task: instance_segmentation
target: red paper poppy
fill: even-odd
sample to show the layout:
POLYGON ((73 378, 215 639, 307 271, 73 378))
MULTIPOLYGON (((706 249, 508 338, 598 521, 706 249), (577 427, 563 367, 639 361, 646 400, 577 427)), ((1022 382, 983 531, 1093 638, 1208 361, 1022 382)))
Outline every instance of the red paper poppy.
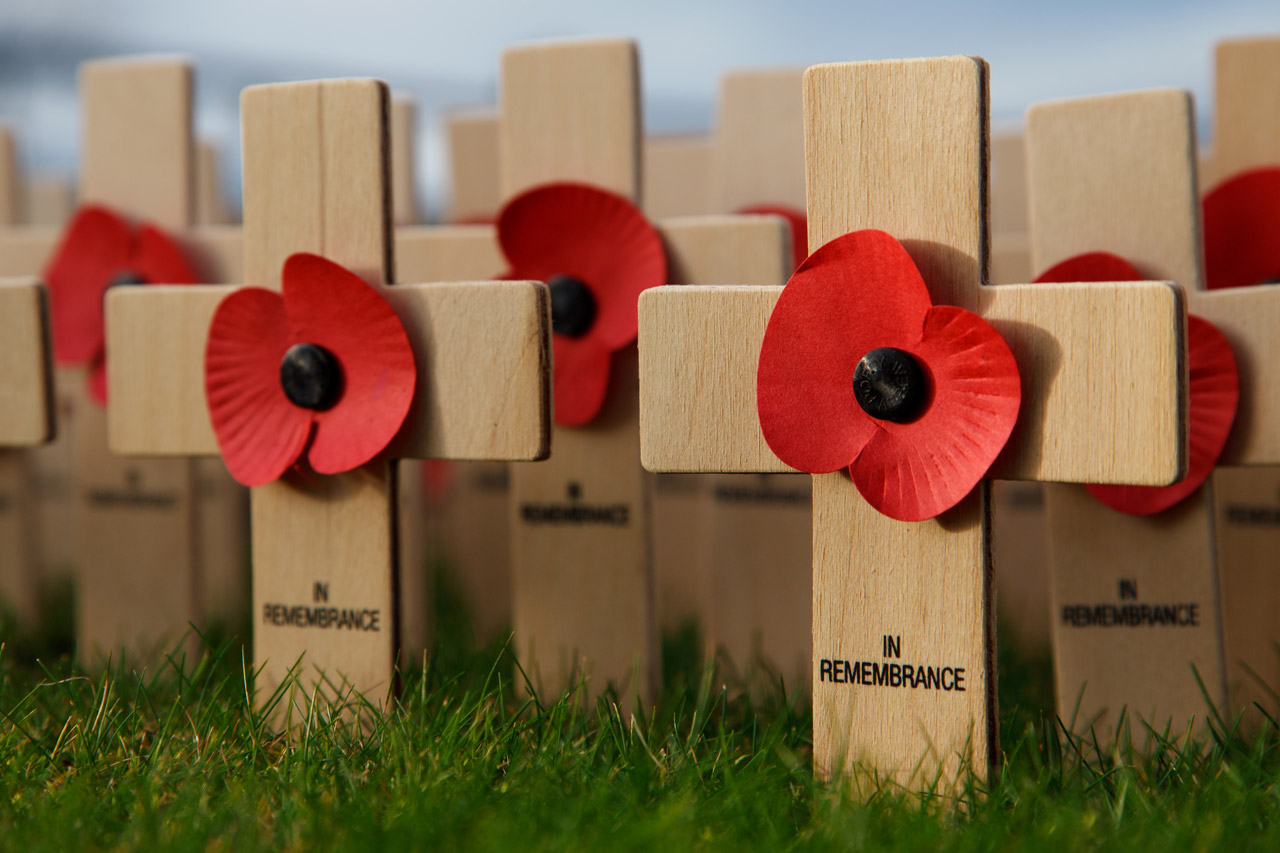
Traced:
POLYGON ((108 287, 115 283, 137 283, 188 284, 196 282, 196 277, 177 244, 159 228, 145 223, 133 229, 124 218, 103 206, 85 205, 75 213, 45 270, 44 277, 50 291, 54 350, 57 363, 67 365, 89 364, 89 395, 102 405, 106 403, 105 335, 103 300, 108 287))
MULTIPOLYGON (((1097 499, 1115 510, 1133 515, 1150 515, 1172 507, 1194 493, 1210 475, 1225 446, 1237 410, 1239 391, 1237 366, 1228 341, 1214 325, 1197 316, 1188 315, 1189 417, 1189 463, 1187 477, 1169 486, 1088 485, 1088 489, 1097 499)), ((1111 282, 1144 280, 1144 276, 1125 259, 1105 251, 1079 255, 1060 262, 1037 278, 1038 282, 1111 282)))
POLYGON ((282 293, 251 287, 239 289, 221 301, 212 319, 205 355, 206 396, 212 422, 227 468, 235 479, 248 487, 272 482, 292 466, 306 451, 312 469, 326 475, 358 468, 382 452, 402 426, 412 402, 416 381, 414 356, 401 321, 383 296, 352 272, 318 255, 294 254, 284 262, 282 293), (328 369, 312 371, 333 391, 323 401, 295 402, 283 385, 285 354, 307 345, 322 350, 328 369))
POLYGON ((760 354, 757 377, 757 406, 764 437, 775 454, 788 465, 810 473, 831 473, 847 466, 860 493, 881 513, 905 522, 933 518, 961 501, 979 482, 1006 443, 1016 420, 1022 396, 1017 364, 1007 344, 985 320, 959 307, 933 305, 924 281, 903 245, 884 231, 864 230, 842 236, 818 248, 789 279, 769 319, 760 354), (860 363, 883 347, 907 354, 918 368, 916 409, 895 420, 869 415, 855 390, 860 363))
POLYGON ((510 200, 498 216, 498 237, 510 268, 501 278, 546 281, 552 289, 552 305, 555 419, 557 423, 575 427, 589 422, 600 412, 607 391, 612 353, 629 345, 636 338, 638 325, 637 304, 641 291, 665 283, 667 272, 665 251, 660 235, 634 204, 616 194, 583 184, 559 183, 536 187, 510 200))
POLYGON ((1280 281, 1280 167, 1268 167, 1243 172, 1221 183, 1205 196, 1203 203, 1203 220, 1207 287, 1211 289, 1247 286, 1280 281))
POLYGON ((791 230, 793 263, 791 268, 796 269, 808 255, 807 219, 806 212, 798 208, 782 205, 759 205, 743 208, 737 212, 741 214, 765 214, 781 216, 788 221, 791 230))

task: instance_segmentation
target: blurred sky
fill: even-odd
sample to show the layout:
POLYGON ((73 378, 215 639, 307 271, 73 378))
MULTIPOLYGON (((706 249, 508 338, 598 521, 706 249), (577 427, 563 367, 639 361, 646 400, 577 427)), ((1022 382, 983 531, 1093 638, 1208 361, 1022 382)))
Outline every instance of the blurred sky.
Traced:
POLYGON ((0 118, 17 128, 29 168, 73 172, 76 153, 75 65, 85 58, 135 52, 185 53, 197 62, 197 130, 223 148, 226 185, 237 192, 238 90, 247 84, 324 76, 377 76, 419 101, 419 192, 435 209, 443 192, 444 164, 437 119, 446 107, 493 102, 498 58, 503 47, 524 40, 587 35, 627 35, 640 40, 647 129, 651 131, 699 131, 710 127, 718 77, 728 68, 967 53, 990 60, 993 122, 997 128, 1016 125, 1027 106, 1039 100, 1154 86, 1179 86, 1194 91, 1204 129, 1210 104, 1212 47, 1219 38, 1280 32, 1280 1, 1161 2, 980 2, 826 3, 815 0, 697 0, 442 2, 436 0, 70 0, 0 0, 0 118))

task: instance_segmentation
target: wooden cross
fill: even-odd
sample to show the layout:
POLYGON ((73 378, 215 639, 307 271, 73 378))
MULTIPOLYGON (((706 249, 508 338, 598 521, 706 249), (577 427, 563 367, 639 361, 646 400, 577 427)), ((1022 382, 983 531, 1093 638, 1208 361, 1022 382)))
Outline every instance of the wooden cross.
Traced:
MULTIPOLYGON (((18 627, 30 629, 39 613, 40 590, 34 551, 38 541, 30 534, 35 525, 35 509, 28 460, 16 449, 36 446, 52 440, 55 430, 46 292, 35 279, 0 278, 0 544, 0 603, 18 616, 18 627)), ((13 625, 5 625, 5 639, 12 639, 13 625)), ((4 213, 4 197, 0 197, 0 213, 4 213)))
MULTIPOLYGON (((0 634, 11 638, 16 627, 25 629, 34 624, 39 612, 40 586, 36 551, 38 546, 34 488, 31 475, 32 461, 28 455, 11 447, 31 443, 32 425, 21 419, 3 427, 4 434, 16 433, 17 441, 0 438, 0 606, 17 618, 17 626, 5 624, 0 634)), ((29 417, 34 402, 28 398, 31 390, 33 358, 43 358, 42 346, 44 338, 30 334, 30 328, 43 329, 42 314, 32 314, 31 303, 39 307, 43 302, 43 296, 33 299, 16 282, 5 280, 0 286, 0 297, 9 308, 0 308, 0 323, 6 323, 5 342, 8 346, 0 360, 0 386, 15 397, 8 418, 29 417), (8 330, 7 324, 12 324, 25 335, 8 330)), ((0 229, 13 227, 22 220, 21 186, 16 159, 16 142, 8 129, 0 126, 0 229)), ((45 382, 39 381, 34 387, 43 388, 45 382)), ((42 434, 37 440, 48 440, 42 434)))
POLYGON ((1126 258, 1145 275, 1167 276, 1188 288, 1188 311, 1208 319, 1228 337, 1240 368, 1240 410, 1223 463, 1239 467, 1218 469, 1205 487, 1174 507, 1151 516, 1130 516, 1104 506, 1080 488, 1048 487, 1059 715, 1081 727, 1114 725, 1121 709, 1161 731, 1171 720, 1176 732, 1210 717, 1205 693, 1223 715, 1249 711, 1252 699, 1269 703, 1266 691, 1280 672, 1274 654, 1272 606, 1280 594, 1273 570, 1280 529, 1248 521, 1248 508, 1260 502, 1275 507, 1280 486, 1280 443, 1271 438, 1278 424, 1266 419, 1280 401, 1280 370, 1275 367, 1273 324, 1280 320, 1280 293, 1275 285, 1207 291, 1202 270, 1200 211, 1195 174, 1194 114, 1189 94, 1173 89, 1056 102, 1033 107, 1029 115, 1028 140, 1032 195, 1033 266, 1040 271, 1071 256, 1090 251, 1108 251, 1126 258), (1095 606, 1194 605, 1196 615, 1173 624, 1099 627, 1084 616, 1095 606), (1223 630, 1240 641, 1224 655, 1223 630), (1255 667, 1265 686, 1247 677, 1244 667, 1255 667))
MULTIPOLYGON (((514 467, 513 604, 517 652, 538 686, 556 691, 582 674, 591 677, 591 691, 602 691, 612 683, 620 693, 652 698, 658 682, 659 665, 652 597, 650 482, 638 464, 639 436, 634 348, 615 354, 608 398, 599 417, 585 427, 556 427, 555 452, 548 464, 514 467), (604 510, 594 516, 614 523, 562 523, 544 509, 575 504, 604 510)), ((541 44, 508 50, 503 56, 500 137, 502 188, 506 197, 552 181, 579 181, 636 199, 641 185, 638 57, 634 43, 622 39, 541 44)), ((773 217, 692 219, 658 224, 668 252, 668 277, 672 282, 751 281, 778 281, 785 274, 782 257, 783 223, 773 217)))
MULTIPOLYGON (((1050 648, 1050 615, 1048 550, 1043 487, 1040 483, 996 481, 991 486, 993 545, 998 627, 1018 655, 1039 659, 1048 655, 1050 648)), ((1005 133, 992 135, 990 160, 991 256, 991 284, 1017 283, 1032 280, 1027 215, 1027 189, 1025 143, 1022 133, 1005 133)))
MULTIPOLYGON (((744 667, 760 656, 775 667, 790 691, 808 692, 812 639, 810 565, 812 561, 812 490, 810 478, 792 475, 742 474, 712 476, 707 498, 705 533, 710 551, 708 588, 713 592, 705 601, 706 631, 710 646, 725 650, 730 661, 744 667)), ((780 206, 805 210, 803 95, 803 68, 733 71, 722 77, 716 124, 712 182, 715 208, 725 213, 761 206, 780 206)), ((766 690, 773 687, 774 673, 765 673, 766 690)))
MULTIPOLYGON (((1205 307, 1210 302, 1232 298, 1228 294, 1216 293, 1193 298, 1191 307, 1219 325, 1231 340, 1237 359, 1254 379, 1249 383, 1223 458, 1212 479, 1215 516, 1214 534, 1219 563, 1219 592, 1223 613, 1224 652, 1232 712, 1246 713, 1249 726, 1262 723, 1252 706, 1256 702, 1273 714, 1280 713, 1275 687, 1280 681, 1280 657, 1275 652, 1280 633, 1275 626, 1275 613, 1280 604, 1280 581, 1274 569, 1278 529, 1272 520, 1280 517, 1280 469, 1271 466, 1280 450, 1273 426, 1280 421, 1280 391, 1270 367, 1274 362, 1275 297, 1254 296, 1267 302, 1235 310, 1205 307)), ((1223 181, 1251 168, 1280 165, 1280 113, 1280 37, 1224 41, 1216 48, 1214 144, 1211 174, 1223 181)), ((1203 193, 1213 188, 1216 181, 1201 175, 1199 185, 1203 193)), ((1242 292, 1233 298, 1248 299, 1242 292)))
MULTIPOLYGON (((806 165, 810 248, 859 228, 881 228, 902 241, 919 268, 936 304, 957 304, 981 314, 999 331, 1017 357, 1023 388, 1019 424, 988 476, 1010 479, 1168 483, 1185 469, 1184 313, 1179 292, 1169 284, 985 286, 988 260, 986 201, 988 71, 981 58, 954 58, 818 65, 805 74, 806 165), (1142 407, 1113 395, 1115 387, 1150 389, 1142 407)), ((858 768, 911 787, 957 780, 966 766, 983 776, 998 754, 987 489, 983 484, 955 508, 928 522, 899 523, 873 510, 842 473, 813 477, 814 748, 819 773, 858 768), (950 690, 892 687, 891 668, 905 664, 938 668, 950 690)), ((640 299, 642 458, 655 471, 779 472, 788 469, 765 445, 755 407, 756 364, 765 327, 780 287, 683 288, 652 289, 640 299)))
MULTIPOLYGON (((106 413, 84 397, 84 373, 75 368, 58 371, 59 409, 71 415, 62 432, 69 433, 72 446, 62 478, 73 485, 73 526, 56 535, 74 539, 77 605, 77 638, 83 662, 124 648, 155 660, 204 616, 199 558, 204 557, 196 519, 204 515, 189 463, 116 459, 106 448, 106 413)), ((191 128, 192 68, 185 62, 168 59, 90 61, 80 67, 82 145, 79 190, 81 203, 102 203, 129 217, 151 221, 177 236, 197 272, 207 281, 238 275, 239 233, 233 228, 193 229, 194 156, 191 128)), ((62 235, 57 227, 30 227, 0 232, 0 273, 33 274, 40 272, 62 235)), ((189 634, 185 652, 195 652, 198 640, 189 634)))
MULTIPOLYGON (((400 315, 413 346, 419 374, 413 410, 388 452, 362 468, 332 477, 291 472, 275 482, 251 489, 255 660, 262 669, 259 698, 269 695, 304 655, 302 683, 342 695, 347 685, 378 703, 392 686, 397 645, 394 463, 401 458, 538 459, 549 452, 549 304, 545 287, 533 282, 386 285, 394 279, 388 179, 386 86, 374 80, 338 80, 248 88, 242 97, 246 282, 279 290, 282 264, 294 252, 322 254, 376 284, 400 315), (315 607, 377 611, 377 628, 356 633, 290 623, 289 614, 315 607)), ((108 295, 112 446, 127 454, 197 455, 218 453, 204 398, 204 346, 211 315, 230 287, 137 287, 108 295)))

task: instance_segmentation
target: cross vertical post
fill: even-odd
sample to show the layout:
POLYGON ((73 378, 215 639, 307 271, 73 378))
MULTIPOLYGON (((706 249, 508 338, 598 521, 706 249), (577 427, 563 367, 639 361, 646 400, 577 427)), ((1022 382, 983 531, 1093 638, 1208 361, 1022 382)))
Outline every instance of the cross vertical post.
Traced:
MULTIPOLYGON (((895 236, 912 256, 936 304, 957 304, 983 316, 1007 341, 1022 374, 1022 403, 1018 424, 989 478, 1168 483, 1186 467, 1183 305, 1179 290, 1165 283, 984 286, 988 261, 986 197, 987 141, 987 65, 975 57, 818 65, 805 74, 806 166, 810 249, 856 229, 879 228, 895 236), (1136 409, 1099 392, 1129 382, 1151 389, 1150 405, 1136 409)), ((970 768, 981 777, 998 758, 987 489, 983 483, 952 509, 927 522, 897 522, 874 511, 842 473, 813 476, 814 761, 823 776, 858 770, 917 790, 939 778, 948 788, 970 768), (893 664, 946 670, 945 686, 908 690, 890 680, 893 664)), ((788 469, 764 442, 755 407, 755 369, 766 324, 781 287, 685 287, 651 289, 640 298, 642 456, 646 467, 656 471, 782 472, 788 469)))

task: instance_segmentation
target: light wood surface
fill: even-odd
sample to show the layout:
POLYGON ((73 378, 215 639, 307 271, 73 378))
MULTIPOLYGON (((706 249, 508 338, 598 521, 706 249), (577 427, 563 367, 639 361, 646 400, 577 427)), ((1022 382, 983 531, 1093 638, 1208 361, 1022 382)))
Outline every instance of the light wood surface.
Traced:
POLYGON ((585 40, 524 45, 504 51, 502 62, 500 137, 501 192, 504 200, 534 186, 554 180, 570 180, 594 185, 638 201, 640 186, 640 112, 638 104, 638 58, 635 44, 627 40, 585 40))
MULTIPOLYGON (((78 652, 87 665, 123 653, 137 665, 157 666, 165 651, 176 650, 193 663, 198 642, 188 625, 201 621, 200 558, 195 524, 194 467, 188 460, 145 460, 120 458, 107 452, 106 412, 91 403, 79 406, 72 419, 79 529, 76 588, 78 652)), ((195 180, 192 129, 192 68, 179 58, 92 60, 81 65, 79 74, 82 146, 78 188, 81 203, 99 202, 135 220, 147 220, 171 232, 183 232, 193 224, 195 180)))
MULTIPOLYGON (((1171 720, 1175 730, 1185 729, 1193 719, 1203 723, 1209 713, 1193 665, 1211 701, 1221 710, 1228 709, 1218 594, 1219 565, 1214 552, 1213 488, 1208 485, 1184 504, 1152 517, 1133 517, 1112 510, 1077 488, 1050 487, 1048 501, 1055 608, 1056 664, 1060 714, 1066 719, 1078 707, 1077 724, 1114 726, 1121 708, 1161 729, 1171 720), (1126 628, 1083 626, 1066 610, 1080 605, 1194 602, 1200 614, 1196 625, 1126 628)), ((1038 270, 1085 251, 1110 251, 1130 260, 1142 273, 1177 280, 1189 290, 1190 311, 1197 312, 1203 285, 1191 96, 1179 89, 1149 91, 1036 105, 1027 116, 1032 190, 1033 263, 1038 270)), ((1241 362, 1250 350, 1227 312, 1218 314, 1241 362)), ((1240 301, 1241 293, 1221 293, 1213 300, 1219 308, 1246 306, 1253 312, 1266 304, 1256 298, 1240 301)), ((1241 398, 1268 393, 1255 376, 1241 375, 1241 398)))
POLYGON ((658 135, 646 137, 643 147, 643 185, 642 194, 646 215, 653 220, 669 217, 710 214, 716 212, 711 193, 711 174, 714 150, 711 138, 698 135, 658 135))
MULTIPOLYGON (((515 466, 512 473, 513 520, 512 545, 513 622, 516 653, 538 689, 554 694, 582 676, 591 679, 584 696, 599 693, 614 684, 625 703, 651 700, 659 682, 659 656, 654 614, 649 483, 636 463, 639 441, 634 350, 615 353, 608 398, 598 419, 583 428, 555 427, 553 458, 538 466, 515 466), (547 509, 578 502, 601 509, 596 523, 543 523, 547 509)), ((638 58, 635 43, 624 40, 585 40, 523 46, 505 51, 502 61, 500 137, 502 192, 505 199, 534 186, 553 181, 583 181, 640 201, 640 118, 638 58)))
POLYGON ((61 175, 33 174, 24 183, 24 198, 25 222, 31 225, 61 227, 69 217, 75 206, 74 192, 70 181, 61 175))
POLYGON ((1216 46, 1213 148, 1214 168, 1218 181, 1253 167, 1272 166, 1277 163, 1277 139, 1280 134, 1280 36, 1224 40, 1216 46))
POLYGON ((229 224, 232 219, 221 183, 220 159, 217 147, 209 141, 199 141, 196 146, 195 173, 196 186, 195 193, 195 223, 201 225, 229 224))
POLYGON ((455 222, 492 220, 503 203, 499 170, 499 134, 497 109, 476 108, 451 113, 447 118, 451 186, 449 220, 455 222))
POLYGON ((22 208, 21 183, 17 159, 17 143, 11 130, 0 125, 0 229, 12 227, 24 221, 24 212, 22 208))
MULTIPOLYGON (((1164 284, 1137 285, 1144 297, 1129 303, 1133 285, 983 286, 987 265, 986 212, 987 68, 980 59, 958 58, 818 66, 805 73, 808 209, 811 248, 854 228, 881 227, 904 241, 938 302, 958 302, 982 313, 1001 331, 1018 357, 1024 388, 1022 426, 991 474, 1035 479, 1088 473, 1166 483, 1186 468, 1183 308, 1178 291, 1164 284), (1118 383, 1150 388, 1156 416, 1141 424, 1102 392, 1118 383), (1118 373, 1099 385, 1098 352, 1111 352, 1118 373), (1114 463, 1107 453, 1120 445, 1136 453, 1126 464, 1114 463), (1072 378, 1072 367, 1088 367, 1094 376, 1072 378), (1145 443, 1127 444, 1133 429, 1145 433, 1145 443), (1073 365, 1081 346, 1095 357, 1073 365)), ((966 765, 981 775, 997 755, 987 488, 936 520, 914 524, 897 523, 869 509, 842 473, 814 477, 814 671, 815 762, 820 773, 857 768, 911 787, 957 779, 966 765), (951 690, 866 689, 830 679, 833 661, 890 662, 949 668, 951 690), (963 668, 962 691, 953 677, 963 668)), ((683 288, 651 290, 641 298, 642 432, 646 467, 667 470, 745 469, 778 470, 782 465, 763 449, 754 411, 754 357, 778 288, 683 288)))
POLYGON ((414 153, 414 145, 416 125, 416 104, 410 97, 396 96, 391 99, 390 123, 392 214, 394 225, 414 225, 421 221, 417 208, 416 191, 416 169, 414 153))
MULTIPOLYGON (((1038 484, 997 481, 991 487, 992 517, 992 555, 995 575, 997 612, 1001 642, 1015 649, 1018 656, 1038 658, 1050 651, 1050 613, 1048 551, 1042 487, 1038 484)), ((990 184, 992 236, 990 283, 1009 284, 1031 281, 1030 243, 1027 231, 1027 190, 1024 140, 1020 132, 992 134, 990 184)))
POLYGON ((718 212, 733 212, 752 205, 781 204, 803 208, 805 201, 803 90, 803 67, 792 68, 739 70, 725 74, 721 80, 714 137, 715 153, 712 172, 713 205, 718 212))
POLYGON ((35 279, 0 279, 0 447, 34 446, 49 441, 55 433, 54 407, 47 298, 45 288, 35 279))

